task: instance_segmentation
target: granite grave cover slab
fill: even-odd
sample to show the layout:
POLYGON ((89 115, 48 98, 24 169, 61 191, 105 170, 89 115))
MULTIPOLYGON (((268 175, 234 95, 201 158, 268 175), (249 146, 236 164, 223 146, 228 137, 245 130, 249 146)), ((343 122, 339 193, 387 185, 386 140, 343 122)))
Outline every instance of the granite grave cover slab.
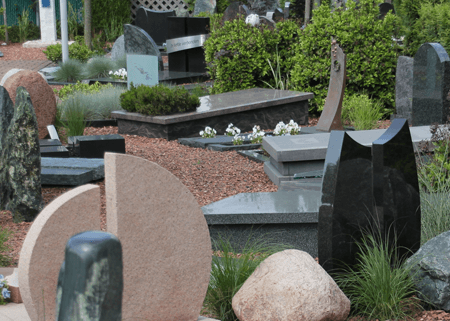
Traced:
POLYGON ((300 125, 308 124, 308 99, 313 98, 313 94, 300 92, 255 88, 241 91, 201 97, 201 106, 194 112, 176 114, 160 116, 146 116, 136 113, 121 111, 112 112, 112 117, 117 119, 120 134, 129 134, 155 138, 165 138, 169 140, 177 139, 181 137, 197 137, 200 131, 209 126, 219 131, 227 129, 228 123, 232 123, 243 131, 251 131, 254 125, 259 125, 263 128, 274 128, 279 121, 293 119, 300 125))
POLYGON ((263 237, 279 244, 287 244, 307 252, 313 256, 317 257, 317 237, 318 211, 320 204, 320 191, 304 191, 300 193, 293 191, 285 191, 273 193, 241 193, 202 207, 212 240, 217 240, 219 236, 231 238, 233 245, 239 249, 243 248, 248 240, 263 237))
POLYGON ((110 135, 102 135, 80 136, 71 136, 68 140, 69 144, 73 144, 75 154, 82 158, 103 158, 105 152, 125 153, 125 140, 121 135, 117 134, 112 134, 110 135))
POLYGON ((91 181, 98 180, 104 178, 104 159, 70 158, 57 158, 41 157, 41 185, 63 185, 76 186, 85 184, 91 181))

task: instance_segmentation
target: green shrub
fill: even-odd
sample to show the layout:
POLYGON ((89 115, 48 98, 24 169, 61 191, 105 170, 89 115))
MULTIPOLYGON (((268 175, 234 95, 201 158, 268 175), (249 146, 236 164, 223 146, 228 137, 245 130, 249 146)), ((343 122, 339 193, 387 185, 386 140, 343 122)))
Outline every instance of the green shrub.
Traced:
POLYGON ((7 255, 6 252, 8 252, 12 250, 12 248, 5 243, 8 241, 12 234, 13 233, 5 228, 1 228, 0 226, 0 267, 5 267, 10 265, 12 261, 12 258, 7 255))
MULTIPOLYGON (((112 16, 116 20, 116 24, 120 26, 121 25, 130 23, 131 19, 131 5, 130 1, 126 0, 91 0, 92 18, 92 25, 93 31, 97 32, 101 30, 111 29, 112 16)), ((84 6, 84 0, 83 1, 84 6)))
POLYGON ((67 135, 68 137, 73 136, 81 136, 84 134, 85 124, 85 118, 84 107, 79 104, 77 100, 72 98, 72 97, 65 101, 66 107, 63 114, 61 114, 60 122, 66 130, 67 135))
POLYGON ((390 13, 382 20, 378 19, 379 11, 377 4, 381 2, 380 0, 361 0, 357 9, 354 1, 348 0, 346 10, 339 8, 331 12, 328 6, 323 5, 314 11, 312 23, 307 25, 300 36, 301 41, 295 55, 293 67, 290 77, 290 81, 295 90, 310 92, 314 92, 314 98, 310 102, 311 111, 322 110, 326 96, 330 79, 331 51, 331 37, 335 38, 340 45, 347 57, 347 72, 346 91, 348 95, 366 90, 373 98, 381 101, 385 107, 392 108, 394 104, 395 86, 395 71, 398 54, 392 38, 398 29, 399 19, 390 13))
POLYGON ((243 284, 263 260, 272 254, 286 249, 287 246, 274 244, 267 240, 260 239, 250 242, 249 240, 242 251, 236 251, 232 246, 230 241, 219 236, 219 239, 213 243, 213 248, 221 253, 219 258, 217 251, 213 256, 210 281, 205 299, 204 304, 208 312, 223 321, 233 321, 238 320, 232 308, 232 299, 243 284))
POLYGON ((418 12, 419 16, 415 21, 412 27, 406 35, 405 40, 405 46, 407 47, 409 55, 414 56, 421 45, 428 42, 438 42, 450 53, 450 3, 448 2, 434 4, 431 2, 424 2, 421 6, 418 12))
POLYGON ((356 130, 368 130, 373 129, 377 126, 377 121, 381 119, 383 115, 383 108, 382 104, 369 98, 368 94, 353 94, 353 95, 345 97, 343 102, 342 109, 342 119, 344 123, 347 120, 352 123, 356 130))
POLYGON ((20 42, 24 42, 26 41, 28 37, 29 21, 29 12, 27 9, 23 9, 21 16, 20 15, 18 19, 19 29, 19 34, 20 42))
POLYGON ((99 56, 93 58, 86 64, 84 74, 86 79, 99 78, 104 78, 109 77, 109 71, 111 71, 115 69, 116 65, 116 63, 110 59, 105 57, 101 57, 99 56))
POLYGON ((95 120, 110 119, 112 111, 122 110, 120 103, 120 95, 125 92, 126 88, 117 86, 107 85, 109 86, 101 86, 96 89, 98 90, 80 90, 70 93, 62 102, 58 104, 58 110, 60 110, 60 118, 67 119, 66 113, 72 109, 76 108, 81 111, 84 116, 84 120, 95 120))
MULTIPOLYGON (((95 52, 91 51, 87 46, 83 44, 79 44, 78 42, 75 42, 69 46, 69 58, 74 60, 78 60, 82 62, 86 61, 90 58, 95 55, 95 52)), ((58 62, 62 60, 62 44, 54 44, 56 45, 51 45, 46 48, 46 50, 43 50, 44 54, 46 55, 47 59, 53 62, 58 62)))
POLYGON ((75 84, 66 85, 59 90, 58 95, 61 100, 65 99, 76 92, 81 92, 87 94, 91 94, 107 88, 113 88, 113 85, 110 83, 104 85, 98 82, 96 82, 92 85, 86 84, 79 81, 75 84))
POLYGON ((134 87, 131 83, 131 88, 120 96, 121 106, 124 109, 130 112, 137 112, 146 115, 164 115, 176 113, 181 113, 191 111, 195 111, 198 106, 200 106, 200 101, 198 97, 189 93, 184 87, 180 87, 170 88, 161 84, 151 87, 141 85, 134 87))
POLYGON ((347 267, 343 273, 335 275, 334 278, 341 289, 350 300, 353 314, 367 317, 368 320, 395 320, 404 319, 412 309, 420 308, 419 300, 412 296, 416 294, 413 280, 410 275, 411 267, 406 267, 403 263, 403 258, 397 258, 397 251, 396 244, 388 244, 388 240, 384 240, 378 235, 364 234, 362 240, 356 243, 359 250, 358 257, 358 262, 354 268, 347 267))
POLYGON ((422 190, 420 194, 421 198, 421 245, 442 233, 450 230, 450 185, 441 186, 440 192, 433 192, 429 193, 422 190))
POLYGON ((65 82, 74 82, 83 79, 83 65, 77 60, 68 59, 67 61, 59 63, 59 69, 53 73, 52 74, 54 77, 56 81, 65 82))
POLYGON ((210 75, 215 80, 212 93, 220 93, 265 86, 264 82, 274 81, 267 60, 276 61, 276 50, 277 46, 280 57, 281 73, 287 74, 293 63, 291 59, 295 51, 295 44, 298 40, 300 30, 297 24, 292 21, 277 22, 277 28, 273 29, 263 25, 254 27, 245 23, 243 19, 224 22, 223 27, 214 29, 205 44, 205 57, 210 75))

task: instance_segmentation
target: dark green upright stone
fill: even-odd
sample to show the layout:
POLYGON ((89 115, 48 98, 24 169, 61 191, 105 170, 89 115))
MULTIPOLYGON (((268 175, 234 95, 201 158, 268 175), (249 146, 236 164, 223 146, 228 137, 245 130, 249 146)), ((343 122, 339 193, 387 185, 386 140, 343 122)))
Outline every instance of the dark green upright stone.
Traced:
POLYGON ((122 251, 120 241, 112 234, 99 231, 87 231, 74 236, 67 242, 65 253, 65 260, 62 265, 59 275, 57 291, 56 308, 57 321, 122 321, 122 315, 123 270, 122 261, 122 251))
POLYGON ((2 152, 2 158, 4 162, 7 178, 10 186, 6 192, 6 209, 11 211, 15 222, 26 221, 31 221, 35 218, 42 208, 43 202, 41 192, 41 165, 37 119, 28 92, 22 87, 18 87, 17 91, 14 115, 8 128, 4 145, 2 152))
POLYGON ((4 152, 7 131, 13 117, 14 109, 13 103, 8 93, 4 87, 0 86, 0 210, 6 209, 7 197, 7 191, 10 190, 8 182, 9 182, 6 169, 6 156, 4 152))

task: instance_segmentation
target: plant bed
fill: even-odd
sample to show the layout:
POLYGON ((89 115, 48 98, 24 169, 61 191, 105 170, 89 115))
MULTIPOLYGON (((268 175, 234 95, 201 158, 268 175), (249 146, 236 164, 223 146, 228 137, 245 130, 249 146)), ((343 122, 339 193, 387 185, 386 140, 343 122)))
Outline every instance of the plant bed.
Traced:
POLYGON ((281 119, 296 119, 299 125, 304 125, 308 123, 308 99, 314 97, 312 93, 255 88, 241 91, 201 97, 201 105, 195 112, 158 116, 145 116, 141 114, 122 111, 112 112, 111 116, 118 120, 119 133, 155 138, 164 138, 168 140, 173 140, 182 137, 196 137, 201 130, 208 126, 215 128, 226 128, 229 123, 233 123, 243 131, 251 131, 254 124, 258 124, 263 128, 274 128, 281 119))

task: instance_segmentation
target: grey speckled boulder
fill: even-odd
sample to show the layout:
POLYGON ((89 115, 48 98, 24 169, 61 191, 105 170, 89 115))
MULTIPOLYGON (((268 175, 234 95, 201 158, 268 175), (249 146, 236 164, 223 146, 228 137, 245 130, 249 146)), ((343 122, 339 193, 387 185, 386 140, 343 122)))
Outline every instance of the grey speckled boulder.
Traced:
POLYGON ((0 211, 5 208, 7 201, 6 202, 7 197, 6 196, 9 189, 8 179, 7 175, 7 171, 1 169, 6 168, 6 163, 2 156, 2 152, 4 149, 6 138, 7 131, 13 117, 14 107, 11 99, 8 93, 4 87, 0 86, 0 211))
POLYGON ((414 276, 417 290, 420 292, 419 297, 429 302, 438 308, 450 312, 450 231, 447 231, 430 240, 426 243, 411 257, 406 262, 407 265, 414 265, 411 272, 414 276))
POLYGON ((2 186, 1 197, 1 201, 2 209, 11 210, 15 222, 26 221, 31 221, 35 218, 42 208, 43 203, 41 192, 41 174, 40 155, 37 120, 28 92, 22 87, 18 87, 16 97, 16 102, 13 116, 4 138, 2 134, 2 142, 0 176, 2 180, 8 181, 8 186, 2 186))

